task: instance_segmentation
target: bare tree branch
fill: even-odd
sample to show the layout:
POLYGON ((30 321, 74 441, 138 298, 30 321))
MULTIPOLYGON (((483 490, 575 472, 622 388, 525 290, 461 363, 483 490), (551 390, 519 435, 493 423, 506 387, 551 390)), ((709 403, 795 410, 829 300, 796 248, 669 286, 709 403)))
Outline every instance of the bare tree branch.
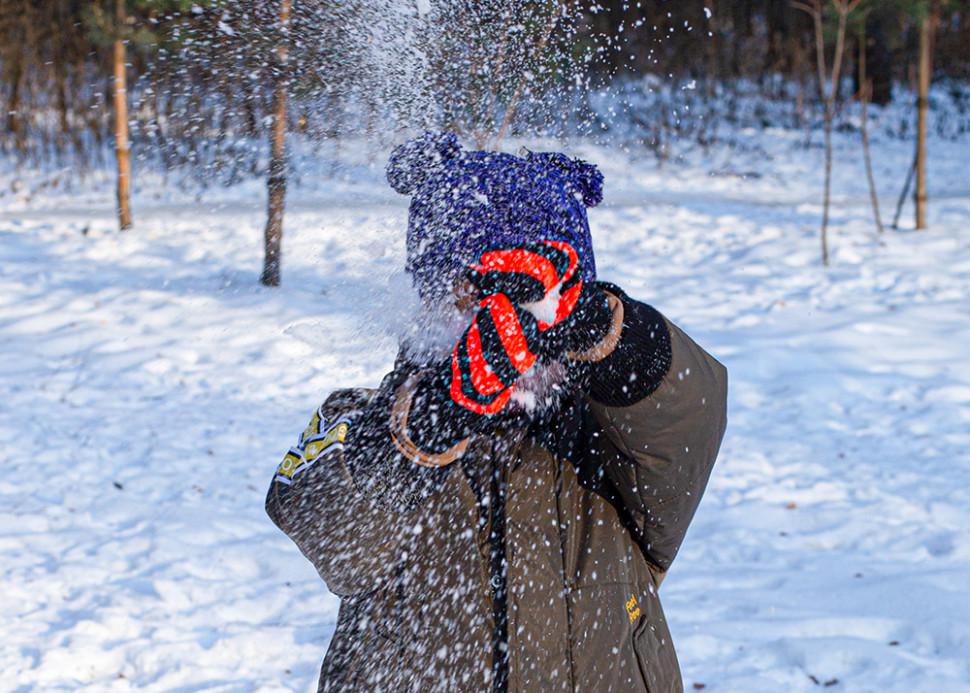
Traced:
MULTIPOLYGON (((500 127, 495 137, 494 142, 496 146, 502 141, 513 118, 524 87, 525 75, 520 75, 516 88, 510 100, 500 127)), ((560 17, 560 8, 558 0, 553 4, 549 19, 543 32, 536 44, 534 52, 537 56, 542 54, 560 17)))

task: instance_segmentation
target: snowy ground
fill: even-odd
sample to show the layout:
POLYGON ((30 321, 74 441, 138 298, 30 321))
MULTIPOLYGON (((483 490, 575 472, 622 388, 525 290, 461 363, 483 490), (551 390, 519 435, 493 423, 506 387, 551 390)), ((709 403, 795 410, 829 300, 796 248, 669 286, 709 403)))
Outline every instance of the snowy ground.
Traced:
MULTIPOLYGON (((393 357, 393 342, 372 324, 376 306, 395 306, 388 278, 402 263, 406 201, 380 185, 378 165, 353 184, 310 179, 292 193, 288 214, 283 288, 259 288, 263 189, 256 183, 214 193, 203 203, 142 178, 134 205, 137 229, 122 236, 113 230, 110 186, 97 176, 70 192, 12 184, 15 173, 0 173, 0 459, 0 689, 9 690, 312 691, 338 607, 309 565, 263 514, 263 496, 274 467, 318 403, 333 387, 376 384, 393 357)), ((709 691, 970 691, 970 188, 964 172, 970 143, 935 145, 930 232, 873 232, 857 151, 841 139, 831 270, 819 267, 817 233, 821 151, 796 146, 802 135, 775 131, 762 136, 763 151, 715 156, 660 170, 604 149, 574 148, 607 171, 607 204, 591 213, 601 274, 661 309, 728 365, 731 375, 730 427, 709 490, 663 593, 687 686, 704 684, 709 691), (724 175, 758 170, 758 178, 724 175)), ((885 141, 876 159, 888 215, 912 151, 907 143, 885 141)))

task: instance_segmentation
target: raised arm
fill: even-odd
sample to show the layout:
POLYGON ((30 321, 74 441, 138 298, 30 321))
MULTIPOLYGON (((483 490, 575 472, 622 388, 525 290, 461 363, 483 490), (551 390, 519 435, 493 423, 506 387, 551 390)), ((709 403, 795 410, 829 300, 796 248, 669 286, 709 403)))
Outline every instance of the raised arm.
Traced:
POLYGON ((589 352, 589 396, 591 410, 606 439, 599 447, 605 471, 639 534, 638 539, 660 576, 669 568, 683 540, 710 476, 726 426, 727 369, 653 308, 630 298, 614 287, 607 286, 614 317, 614 328, 599 348, 589 352))
POLYGON ((344 390, 333 393, 314 415, 295 448, 286 453, 275 474, 266 498, 266 510, 275 523, 290 537, 313 564, 334 594, 348 596, 370 592, 392 575, 407 548, 405 527, 423 498, 438 488, 448 470, 426 468, 414 464, 395 445, 390 423, 393 404, 405 373, 397 370, 387 377, 378 390, 344 390))

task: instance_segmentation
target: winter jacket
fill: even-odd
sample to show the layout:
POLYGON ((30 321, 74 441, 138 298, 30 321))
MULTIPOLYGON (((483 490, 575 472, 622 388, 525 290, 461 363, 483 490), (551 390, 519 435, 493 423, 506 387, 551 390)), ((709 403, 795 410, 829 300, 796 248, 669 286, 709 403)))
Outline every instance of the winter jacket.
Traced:
POLYGON ((683 540, 711 473, 726 424, 726 372, 724 367, 653 309, 613 289, 611 299, 615 325, 604 342, 575 360, 584 377, 558 407, 530 417, 499 417, 492 429, 460 441, 443 452, 424 453, 409 435, 415 385, 422 369, 402 359, 377 390, 340 390, 327 399, 279 468, 267 496, 267 512, 315 566, 331 591, 342 598, 338 620, 321 672, 319 691, 681 691, 683 681, 657 591, 683 540))

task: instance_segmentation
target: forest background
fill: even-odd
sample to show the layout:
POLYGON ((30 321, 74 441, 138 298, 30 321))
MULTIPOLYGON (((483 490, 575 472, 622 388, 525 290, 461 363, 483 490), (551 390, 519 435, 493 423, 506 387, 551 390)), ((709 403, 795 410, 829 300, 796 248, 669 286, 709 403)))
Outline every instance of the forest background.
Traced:
MULTIPOLYGON (((970 98, 964 84, 970 70, 970 2, 963 0, 698 0, 634 2, 569 0, 470 2, 462 0, 403 2, 393 0, 238 2, 171 0, 114 0, 103 2, 1 0, 0 5, 0 152, 34 164, 70 162, 73 175, 116 161, 119 226, 125 230, 134 224, 129 192, 137 170, 175 171, 201 188, 263 175, 269 187, 263 284, 278 285, 286 183, 299 168, 286 153, 288 135, 312 144, 362 140, 378 151, 422 128, 450 129, 477 145, 499 147, 509 135, 577 138, 643 149, 662 163, 689 146, 709 148, 739 129, 782 127, 824 131, 827 149, 821 258, 826 265, 832 129, 850 126, 845 103, 888 105, 900 91, 910 93, 916 118, 898 123, 898 135, 914 138, 914 166, 899 173, 915 196, 916 228, 925 228, 927 115, 932 80, 949 85, 957 123, 943 122, 952 138, 967 133, 970 98)), ((881 228, 864 116, 861 130, 877 225, 881 228)))
POLYGON ((0 688, 26 691, 312 691, 337 620, 340 601, 263 511, 265 492, 274 471, 316 408, 335 388, 376 386, 393 364, 414 300, 404 267, 408 200, 388 187, 383 170, 391 147, 427 129, 453 129, 466 149, 560 151, 596 164, 605 175, 604 202, 589 211, 598 275, 654 306, 724 364, 730 373, 728 429, 708 488, 661 594, 688 691, 970 691, 970 177, 970 1, 966 0, 494 0, 224 0, 0 0, 0 616, 0 688))

